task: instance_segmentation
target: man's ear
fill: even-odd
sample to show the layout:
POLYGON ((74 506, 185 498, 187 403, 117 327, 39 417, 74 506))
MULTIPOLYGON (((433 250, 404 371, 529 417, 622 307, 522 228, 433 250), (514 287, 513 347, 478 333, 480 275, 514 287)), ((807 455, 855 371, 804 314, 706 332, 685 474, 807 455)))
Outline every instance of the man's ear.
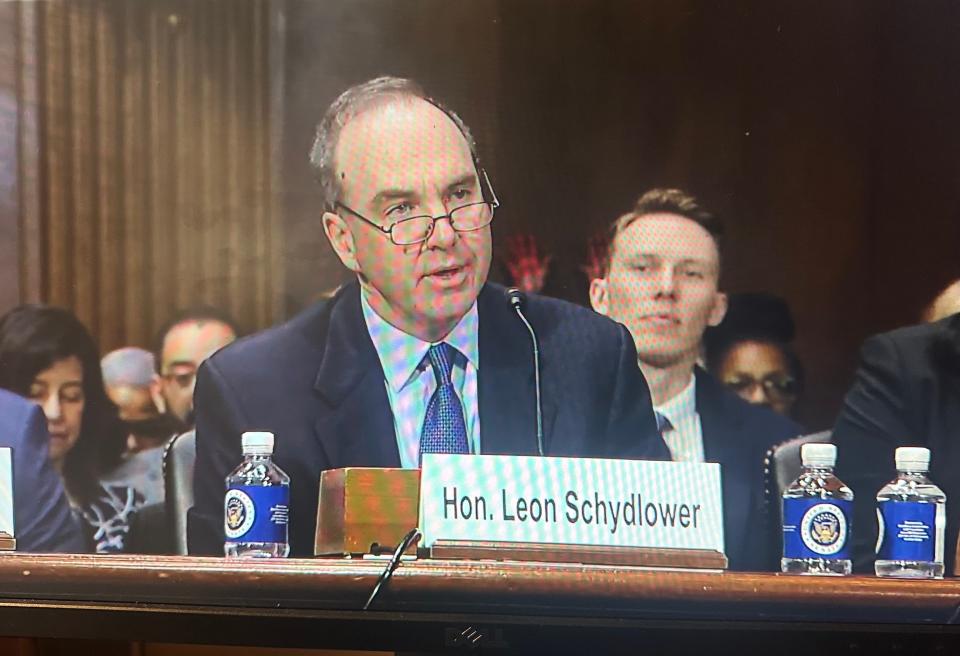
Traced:
POLYGON ((728 295, 719 291, 716 295, 713 306, 708 321, 708 326, 716 326, 721 323, 728 309, 728 295))
POLYGON ((329 211, 324 213, 322 217, 323 229, 325 234, 334 250, 343 264, 353 272, 358 273, 360 268, 356 255, 356 245, 352 234, 346 222, 340 215, 329 211))
POLYGON ((166 414, 166 403, 162 393, 162 384, 161 379, 158 374, 153 374, 149 388, 150 394, 157 411, 161 414, 166 414))
POLYGON ((590 302, 593 309, 600 314, 604 315, 608 315, 607 286, 607 282, 605 278, 596 278, 591 281, 589 293, 590 297, 590 302))

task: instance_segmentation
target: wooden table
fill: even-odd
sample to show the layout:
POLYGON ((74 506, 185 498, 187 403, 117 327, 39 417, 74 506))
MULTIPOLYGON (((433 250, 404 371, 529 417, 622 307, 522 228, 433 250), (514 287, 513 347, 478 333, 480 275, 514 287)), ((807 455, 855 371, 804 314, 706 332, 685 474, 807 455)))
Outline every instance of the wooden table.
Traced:
POLYGON ((954 652, 960 609, 960 580, 908 581, 858 577, 800 577, 787 575, 644 570, 635 568, 528 563, 405 561, 368 611, 361 610, 383 567, 382 562, 338 560, 235 560, 171 557, 3 554, 0 558, 0 635, 138 640, 143 641, 400 650, 477 649, 492 653, 552 651, 637 653, 641 646, 668 645, 672 653, 702 653, 704 646, 735 646, 740 654, 749 646, 776 645, 780 654, 794 648, 808 653, 811 639, 836 639, 863 649, 894 645, 898 639, 954 652))

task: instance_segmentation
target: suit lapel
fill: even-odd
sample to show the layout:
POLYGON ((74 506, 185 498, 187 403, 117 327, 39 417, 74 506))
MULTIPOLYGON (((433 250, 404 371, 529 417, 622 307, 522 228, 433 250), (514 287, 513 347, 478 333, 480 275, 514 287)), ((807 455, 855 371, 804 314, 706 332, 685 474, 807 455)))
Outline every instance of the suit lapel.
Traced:
POLYGON ((696 400, 697 410, 700 415, 706 461, 723 463, 730 459, 731 452, 737 450, 738 442, 735 437, 740 418, 726 411, 723 397, 717 383, 704 371, 698 368, 695 370, 696 382, 696 400))
POLYGON ((724 514, 725 541, 728 555, 736 555, 749 545, 744 544, 754 502, 751 497, 752 479, 748 470, 751 458, 745 437, 740 434, 741 417, 726 406, 723 391, 719 384, 704 371, 698 368, 695 373, 696 377, 697 409, 700 416, 706 461, 720 463, 724 514))
MULTIPOLYGON (((487 283, 478 298, 480 366, 478 376, 478 399, 481 433, 481 451, 486 454, 536 455, 538 451, 536 438, 535 391, 533 368, 532 347, 529 334, 503 294, 503 287, 487 283)), ((546 452, 552 430, 553 406, 544 399, 544 444, 546 452)))
POLYGON ((329 469, 348 466, 401 467, 393 417, 385 388, 383 371, 362 315, 359 284, 355 282, 345 286, 330 303, 330 310, 324 315, 327 321, 324 340, 325 347, 315 385, 320 405, 315 423, 316 435, 326 455, 329 469))
MULTIPOLYGON (((359 284, 352 283, 345 286, 329 304, 329 311, 322 315, 327 324, 317 326, 315 340, 324 344, 324 351, 315 384, 320 406, 315 423, 316 436, 326 455, 329 468, 355 466, 400 467, 400 462, 393 417, 384 385, 384 374, 362 315, 359 284)), ((506 300, 499 285, 486 284, 478 297, 479 343, 478 402, 482 452, 488 454, 537 455, 535 406, 536 402, 531 344, 529 334, 506 300)), ((556 407, 549 397, 542 400, 545 450, 549 447, 556 407)), ((548 365, 542 361, 542 373, 548 365)), ((541 387, 547 393, 549 385, 541 387)))

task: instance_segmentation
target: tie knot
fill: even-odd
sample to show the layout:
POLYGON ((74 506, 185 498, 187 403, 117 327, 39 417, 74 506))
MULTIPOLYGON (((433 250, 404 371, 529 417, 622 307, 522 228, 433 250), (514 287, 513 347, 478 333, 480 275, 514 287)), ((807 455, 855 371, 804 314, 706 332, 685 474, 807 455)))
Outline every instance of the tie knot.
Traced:
POLYGON ((666 416, 659 412, 655 411, 655 415, 657 426, 658 431, 662 434, 669 431, 673 429, 673 425, 666 416))
POLYGON ((437 387, 451 384, 451 375, 453 358, 456 351, 453 347, 444 342, 430 346, 427 355, 431 364, 436 379, 437 387))

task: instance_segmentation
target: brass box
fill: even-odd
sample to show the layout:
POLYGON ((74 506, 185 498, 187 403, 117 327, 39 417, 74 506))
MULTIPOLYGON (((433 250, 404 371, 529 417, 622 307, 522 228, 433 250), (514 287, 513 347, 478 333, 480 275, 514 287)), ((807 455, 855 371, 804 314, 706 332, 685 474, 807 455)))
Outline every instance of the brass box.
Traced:
POLYGON ((409 531, 418 525, 420 476, 419 470, 352 467, 325 471, 321 474, 314 555, 333 556, 356 555, 385 550, 392 551, 409 531))

